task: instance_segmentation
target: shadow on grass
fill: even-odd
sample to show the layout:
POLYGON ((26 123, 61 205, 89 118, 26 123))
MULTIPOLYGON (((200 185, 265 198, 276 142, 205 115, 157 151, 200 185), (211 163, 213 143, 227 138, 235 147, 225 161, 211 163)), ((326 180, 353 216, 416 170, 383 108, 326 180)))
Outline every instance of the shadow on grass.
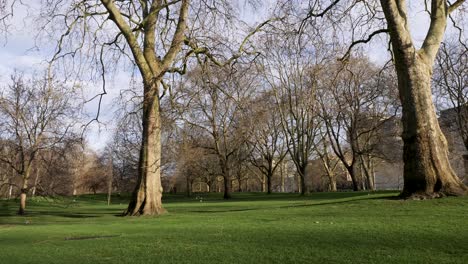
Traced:
POLYGON ((270 194, 260 193, 232 193, 232 198, 224 201, 222 193, 194 193, 192 196, 188 197, 182 194, 165 194, 163 197, 163 202, 167 203, 184 201, 185 202, 191 202, 189 201, 197 202, 201 199, 205 202, 217 201, 216 202, 222 201, 227 202, 249 201, 253 202, 258 201, 284 201, 293 200, 297 201, 312 200, 314 201, 353 198, 357 197, 379 195, 379 198, 385 198, 392 197, 397 195, 396 191, 390 191, 368 192, 362 191, 358 192, 348 191, 342 192, 316 192, 304 195, 301 195, 297 193, 274 193, 270 194), (387 196, 381 196, 383 195, 389 195, 387 196))
MULTIPOLYGON (((361 192, 314 193, 304 196, 300 196, 296 193, 276 193, 269 195, 262 193, 234 193, 232 200, 222 200, 222 193, 214 193, 194 194, 193 197, 187 197, 182 194, 170 194, 165 196, 164 203, 193 202, 197 204, 200 198, 211 206, 203 208, 187 208, 186 212, 192 213, 207 214, 236 212, 255 211, 269 209, 282 209, 312 207, 352 203, 365 200, 394 200, 399 199, 394 192, 381 192, 375 193, 361 192), (267 201, 280 201, 291 202, 291 204, 284 204, 276 206, 256 206, 250 207, 241 205, 229 206, 222 208, 215 206, 218 204, 228 204, 231 202, 257 202, 267 201)), ((24 216, 17 216, 17 201, 12 200, 8 201, 3 201, 0 208, 0 217, 33 217, 48 216, 75 219, 80 219, 95 218, 107 216, 117 217, 122 216, 123 208, 110 207, 105 207, 104 199, 105 195, 97 195, 97 197, 90 195, 86 195, 70 198, 61 198, 68 203, 53 202, 53 200, 37 201, 31 201, 31 210, 28 210, 24 216), (70 205, 68 201, 73 201, 74 204, 70 205)), ((126 201, 115 199, 122 205, 128 203, 126 201)))
MULTIPOLYGON (((286 209, 295 208, 314 207, 334 205, 353 203, 361 201, 376 200, 402 200, 396 196, 385 196, 373 197, 360 195, 353 198, 355 199, 349 199, 343 200, 343 198, 340 198, 340 201, 334 201, 313 203, 299 204, 284 205, 280 206, 266 207, 260 207, 244 208, 240 209, 236 208, 230 208, 210 210, 211 209, 203 210, 189 210, 186 212, 201 213, 203 214, 208 213, 225 213, 234 212, 253 211, 269 209, 286 209)), ((325 200, 327 199, 322 199, 325 200)))

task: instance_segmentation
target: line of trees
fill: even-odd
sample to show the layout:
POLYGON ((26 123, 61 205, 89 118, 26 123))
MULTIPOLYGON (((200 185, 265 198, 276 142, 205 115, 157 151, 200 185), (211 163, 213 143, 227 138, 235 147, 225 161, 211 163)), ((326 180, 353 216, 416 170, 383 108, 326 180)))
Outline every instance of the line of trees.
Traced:
MULTIPOLYGON (((60 74, 64 79, 83 78, 80 62, 91 66, 88 79, 103 85, 102 97, 106 93, 108 77, 123 67, 132 72, 143 85, 131 87, 131 111, 122 111, 115 138, 109 145, 110 164, 129 182, 136 183, 125 215, 151 215, 165 213, 161 200, 164 185, 173 186, 176 174, 185 180, 189 194, 195 180, 204 181, 210 190, 221 189, 228 200, 235 185, 239 190, 251 188, 252 182, 258 182, 264 191, 271 192, 273 175, 281 174, 282 190, 287 161, 294 165, 298 192, 304 194, 310 190, 309 162, 317 160, 326 172, 327 189, 336 190, 339 171, 345 171, 351 180, 353 190, 375 189, 373 171, 377 160, 387 157, 378 146, 382 138, 382 127, 390 118, 401 114, 403 131, 404 188, 401 196, 422 198, 465 194, 467 189, 450 166, 446 140, 439 126, 432 98, 432 83, 459 109, 457 117, 459 130, 466 142, 464 90, 466 86, 466 48, 462 33, 458 39, 462 49, 441 45, 449 17, 464 5, 462 0, 449 3, 444 0, 434 0, 422 7, 430 16, 430 26, 420 48, 416 46, 409 28, 407 4, 404 0, 376 1, 276 1, 268 19, 255 25, 244 22, 232 1, 161 0, 123 1, 52 0, 43 2, 36 22, 39 27, 38 42, 43 37, 57 39, 46 79, 28 81, 38 89, 29 89, 19 80, 14 79, 8 91, 2 94, 2 113, 7 119, 1 125, 3 164, 7 164, 22 178, 20 213, 24 211, 33 165, 41 151, 62 143, 72 116, 65 111, 72 110, 63 87, 51 81, 51 74, 60 74), (386 67, 372 63, 364 52, 352 52, 358 45, 367 43, 381 34, 389 35, 391 60, 386 67), (436 75, 431 74, 436 61, 436 75)), ((2 4, 2 22, 7 23, 12 15, 2 4)), ((253 0, 251 5, 262 6, 253 0)))

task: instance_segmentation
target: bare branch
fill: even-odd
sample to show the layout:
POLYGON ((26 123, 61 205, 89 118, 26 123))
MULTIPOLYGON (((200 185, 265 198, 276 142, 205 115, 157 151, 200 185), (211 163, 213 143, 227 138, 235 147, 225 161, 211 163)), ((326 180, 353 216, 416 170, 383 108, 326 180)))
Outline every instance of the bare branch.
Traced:
POLYGON ((353 47, 358 44, 363 43, 367 43, 372 40, 373 37, 379 34, 383 33, 387 33, 390 31, 387 29, 380 29, 373 32, 369 35, 367 39, 363 39, 352 42, 347 51, 343 56, 343 57, 338 60, 341 61, 345 61, 349 59, 350 53, 353 47))

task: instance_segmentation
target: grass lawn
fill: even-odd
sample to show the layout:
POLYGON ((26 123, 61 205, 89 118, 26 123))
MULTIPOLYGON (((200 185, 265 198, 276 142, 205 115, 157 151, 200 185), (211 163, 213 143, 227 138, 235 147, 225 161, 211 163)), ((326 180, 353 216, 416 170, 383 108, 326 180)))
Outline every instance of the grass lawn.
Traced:
POLYGON ((350 193, 315 193, 305 197, 299 197, 295 194, 274 194, 270 196, 254 193, 235 194, 232 201, 223 201, 220 194, 203 195, 203 200, 175 195, 164 196, 165 206, 169 213, 159 217, 116 217, 126 206, 126 199, 115 197, 112 205, 107 207, 104 195, 54 199, 37 198, 27 204, 28 215, 24 217, 16 216, 17 201, 0 200, 0 264, 43 263, 249 263, 456 263, 468 263, 468 197, 438 199, 426 201, 405 201, 389 199, 397 193, 385 192, 370 194, 364 192, 350 193))

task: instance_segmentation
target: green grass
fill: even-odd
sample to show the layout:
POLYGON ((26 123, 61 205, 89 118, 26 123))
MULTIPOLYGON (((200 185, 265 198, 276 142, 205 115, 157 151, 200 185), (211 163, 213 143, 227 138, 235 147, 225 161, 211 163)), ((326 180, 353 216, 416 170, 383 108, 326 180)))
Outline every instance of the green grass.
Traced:
POLYGON ((112 205, 107 207, 104 195, 71 198, 53 199, 37 198, 29 203, 27 217, 16 216, 17 202, 0 200, 0 264, 39 263, 439 263, 468 263, 468 197, 450 198, 422 201, 405 201, 389 199, 397 193, 386 192, 373 194, 372 193, 318 193, 303 197, 292 194, 234 194, 234 199, 226 202, 217 194, 203 195, 203 201, 178 195, 165 197, 165 206, 169 213, 160 217, 116 217, 126 206, 126 199, 115 197, 112 205))

